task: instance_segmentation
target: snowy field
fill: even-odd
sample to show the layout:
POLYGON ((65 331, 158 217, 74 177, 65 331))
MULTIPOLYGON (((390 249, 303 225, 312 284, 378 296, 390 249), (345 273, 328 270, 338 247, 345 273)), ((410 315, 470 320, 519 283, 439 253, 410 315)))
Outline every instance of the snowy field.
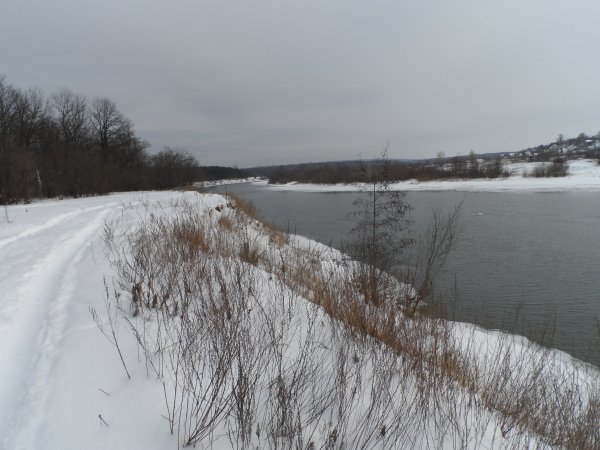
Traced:
MULTIPOLYGON (((594 160, 574 160, 568 162, 568 173, 567 177, 545 178, 536 178, 532 176, 524 176, 532 173, 535 168, 542 163, 512 163, 504 167, 512 174, 508 178, 461 180, 450 180, 421 182, 414 180, 395 183, 392 187, 396 190, 407 191, 463 191, 486 192, 524 191, 539 192, 588 191, 600 191, 600 165, 594 160)), ((350 184, 346 185, 342 184, 333 185, 306 184, 293 182, 288 184, 278 185, 269 185, 270 188, 280 190, 290 190, 308 192, 334 192, 357 191, 357 186, 350 184)), ((256 183, 266 184, 266 181, 260 181, 256 183)))
MULTIPOLYGON (((176 449, 182 446, 184 436, 170 433, 165 408, 165 392, 157 374, 150 371, 138 345, 121 318, 118 334, 131 379, 126 376, 114 346, 99 331, 90 313, 92 307, 102 316, 106 295, 105 282, 110 287, 116 275, 114 267, 109 264, 103 245, 103 231, 107 224, 118 224, 117 230, 123 235, 135 231, 141 222, 155 216, 182 213, 181 205, 192 204, 206 218, 208 227, 230 227, 235 217, 222 196, 175 192, 117 194, 84 199, 52 200, 0 208, 0 448, 10 450, 41 449, 176 449)), ((409 440, 397 446, 386 440, 393 430, 379 425, 381 436, 374 440, 382 448, 519 448, 523 445, 544 447, 533 433, 520 438, 508 431, 502 416, 487 410, 485 398, 466 382, 459 380, 449 403, 435 405, 436 411, 450 411, 456 422, 439 425, 445 416, 429 412, 409 440), (460 383, 470 388, 470 394, 461 393, 460 383)), ((310 391, 317 394, 326 381, 339 375, 339 355, 350 348, 336 338, 336 333, 324 326, 312 331, 312 323, 326 323, 327 319, 319 307, 301 298, 282 284, 276 285, 269 267, 242 263, 250 284, 256 283, 256 301, 262 310, 277 309, 279 298, 294 299, 295 304, 281 316, 296 314, 282 338, 287 343, 281 361, 293 361, 303 344, 321 358, 310 391)), ((471 325, 459 324, 451 328, 455 345, 476 351, 482 381, 487 370, 514 358, 531 345, 521 338, 510 338, 500 333, 482 331, 471 325), (508 340, 511 351, 504 354, 501 345, 508 340)), ((335 273, 343 257, 338 252, 302 238, 296 238, 273 255, 277 258, 291 251, 309 255, 303 267, 316 264, 335 273)), ((355 381, 364 397, 352 400, 352 414, 344 416, 349 433, 366 422, 360 416, 374 393, 370 382, 379 353, 366 350, 364 367, 355 381)), ((527 365, 544 356, 543 366, 561 373, 573 373, 573 383, 591 389, 600 379, 593 368, 573 370, 574 366, 585 367, 561 352, 539 352, 527 365)), ((409 371, 405 377, 381 378, 392 400, 397 399, 399 417, 420 416, 418 405, 411 403, 408 411, 400 410, 420 393, 419 378, 409 371)), ((197 443, 197 448, 232 448, 231 428, 220 425, 210 434, 210 440, 197 443)), ((273 246, 256 223, 248 221, 242 235, 265 255, 273 246)), ((335 414, 325 408, 327 419, 313 425, 311 439, 332 445, 333 432, 327 428, 335 414)), ((275 442, 255 432, 253 448, 273 447, 275 442)), ((597 177, 597 170, 582 165, 590 179, 597 177)), ((260 347, 262 335, 257 326, 254 338, 260 347)), ((167 386, 172 383, 166 370, 162 380, 167 386)), ((257 416, 269 412, 260 403, 257 416)), ((267 404, 266 390, 257 398, 267 404)), ((232 252, 212 268, 231 259, 232 252)), ((517 360, 512 369, 523 369, 517 360)), ((509 179, 491 183, 513 183, 509 179)))

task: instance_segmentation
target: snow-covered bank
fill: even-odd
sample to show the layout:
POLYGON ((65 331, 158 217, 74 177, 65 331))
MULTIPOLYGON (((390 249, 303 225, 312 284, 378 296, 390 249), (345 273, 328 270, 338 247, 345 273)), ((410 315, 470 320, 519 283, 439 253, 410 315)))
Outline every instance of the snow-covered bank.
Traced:
POLYGON ((213 187, 224 186, 233 184, 237 184, 255 182, 259 182, 261 178, 257 177, 247 177, 249 178, 230 179, 226 179, 211 181, 205 181, 194 183, 194 186, 201 188, 208 188, 213 187))
MULTIPOLYGON (((391 187, 395 190, 406 191, 463 191, 486 192, 528 191, 533 192, 600 191, 600 165, 594 160, 574 160, 568 162, 568 173, 567 177, 543 178, 536 178, 532 176, 524 176, 532 173, 534 168, 542 163, 512 163, 506 166, 511 175, 505 178, 491 179, 477 179, 467 180, 461 179, 420 182, 415 180, 394 183, 391 187)), ((350 192, 357 191, 361 188, 351 184, 323 185, 319 184, 294 183, 280 185, 274 184, 268 186, 273 189, 308 192, 350 192)), ((257 184, 267 185, 267 181, 256 181, 257 184)))
MULTIPOLYGON (((507 418, 511 399, 520 412, 529 397, 514 388, 521 386, 514 377, 497 389, 506 396, 505 413, 490 410, 491 401, 481 392, 481 386, 499 386, 492 378, 496 366, 526 374, 528 367, 541 367, 534 375, 548 381, 561 379, 562 374, 577 375, 564 384, 584 391, 583 403, 563 412, 572 423, 579 419, 586 397, 600 378, 595 370, 576 369, 580 365, 562 352, 536 350, 536 346, 521 338, 481 330, 472 325, 406 321, 396 325, 400 335, 414 338, 405 347, 411 352, 401 358, 344 328, 323 311, 342 296, 336 289, 349 261, 339 252, 301 237, 287 240, 264 227, 220 195, 162 192, 143 194, 121 194, 77 200, 51 201, 8 207, 0 219, 0 381, 0 447, 8 449, 174 449, 185 443, 187 424, 170 433, 168 418, 173 418, 165 406, 165 396, 179 406, 172 396, 175 383, 168 359, 144 351, 144 346, 174 336, 178 339, 176 314, 162 323, 172 334, 151 335, 160 326, 156 308, 133 315, 131 287, 112 284, 119 275, 105 257, 102 232, 108 223, 120 256, 129 256, 132 243, 171 251, 172 236, 159 233, 174 225, 186 256, 172 261, 159 252, 153 255, 152 277, 143 289, 149 303, 155 302, 150 290, 164 287, 162 281, 181 283, 182 289, 156 297, 175 309, 175 301, 198 291, 228 311, 222 327, 202 322, 201 333, 214 326, 217 333, 235 318, 239 301, 250 322, 241 322, 247 355, 260 348, 267 352, 258 369, 251 441, 254 448, 265 448, 302 438, 305 447, 326 445, 336 448, 362 443, 371 448, 520 448, 542 442, 534 430, 519 430, 520 417, 507 418), (88 309, 93 308, 105 319, 106 280, 112 302, 114 288, 120 296, 123 310, 115 310, 116 332, 132 381, 127 378, 114 345, 100 333, 88 309), (471 349, 478 359, 462 359, 447 349, 471 349), (290 398, 288 381, 304 376, 302 386, 290 398), (132 335, 126 319, 139 328, 142 344, 132 335), (201 270, 202 277, 185 278, 186 270, 201 270), (437 353, 448 367, 436 369, 437 353), (283 407, 295 408, 293 416, 286 415, 283 407), (442 395, 429 390, 443 385, 442 395), (429 355, 430 359, 420 361, 416 355, 429 355), (446 383, 440 376, 456 376, 446 383), (229 303, 220 302, 227 291, 229 303), (286 430, 289 435, 268 432, 286 430), (197 228, 187 228, 187 219, 197 228)), ((237 421, 231 410, 197 446, 204 448, 233 448, 237 421)), ((537 385, 540 400, 556 398, 552 386, 537 385)), ((381 312, 356 304, 377 320, 381 312)), ((190 395, 191 384, 177 394, 190 395)), ((196 382, 203 387, 212 380, 205 378, 196 382)))

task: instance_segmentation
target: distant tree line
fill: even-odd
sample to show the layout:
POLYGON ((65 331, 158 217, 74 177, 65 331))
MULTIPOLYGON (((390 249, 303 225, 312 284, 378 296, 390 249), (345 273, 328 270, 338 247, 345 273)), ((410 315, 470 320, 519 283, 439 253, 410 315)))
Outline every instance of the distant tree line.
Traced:
POLYGON ((70 196, 75 197, 121 191, 174 188, 197 181, 219 178, 243 177, 246 173, 239 169, 223 167, 201 167, 193 156, 182 150, 167 148, 153 156, 147 152, 148 142, 136 135, 132 121, 119 111, 115 103, 105 96, 90 100, 65 88, 46 98, 39 89, 20 90, 8 83, 5 76, 0 75, 0 204, 12 203, 36 198, 70 196))
MULTIPOLYGON (((453 158, 435 159, 416 161, 401 161, 387 160, 387 170, 389 181, 402 181, 414 179, 421 181, 427 181, 439 179, 464 178, 496 178, 509 175, 505 169, 500 158, 481 161, 473 154, 466 156, 458 156, 453 158)), ((368 182, 370 169, 376 168, 377 164, 381 164, 376 160, 318 163, 301 164, 289 166, 279 166, 250 169, 250 173, 268 177, 271 183, 286 183, 294 181, 298 182, 328 184, 364 182, 368 182)))
MULTIPOLYGON (((553 142, 514 152, 501 152, 476 155, 472 150, 467 156, 446 157, 444 152, 439 152, 437 158, 417 160, 390 160, 388 169, 392 181, 402 181, 414 179, 420 181, 451 179, 499 178, 511 175, 505 167, 506 162, 534 162, 542 163, 526 176, 541 177, 565 177, 568 173, 568 160, 585 158, 597 160, 600 165, 600 132, 590 137, 583 132, 572 138, 565 138, 561 133, 553 142)), ((266 177, 273 183, 301 182, 306 183, 330 184, 366 182, 368 170, 377 166, 377 160, 368 160, 364 161, 343 161, 248 168, 249 175, 266 177)))

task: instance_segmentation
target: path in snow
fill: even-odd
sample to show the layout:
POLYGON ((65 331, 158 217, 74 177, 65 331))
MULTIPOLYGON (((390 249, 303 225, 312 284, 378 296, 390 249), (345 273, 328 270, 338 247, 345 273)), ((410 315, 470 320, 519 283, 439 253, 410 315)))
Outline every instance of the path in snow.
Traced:
POLYGON ((32 448, 32 440, 49 390, 48 377, 64 333, 70 303, 78 299, 74 288, 80 268, 78 264, 84 249, 90 248, 92 240, 98 240, 106 219, 122 208, 122 201, 132 201, 134 194, 116 194, 109 196, 80 200, 66 200, 62 202, 41 202, 37 204, 11 207, 8 212, 9 222, 0 223, 0 358, 0 448, 32 448))

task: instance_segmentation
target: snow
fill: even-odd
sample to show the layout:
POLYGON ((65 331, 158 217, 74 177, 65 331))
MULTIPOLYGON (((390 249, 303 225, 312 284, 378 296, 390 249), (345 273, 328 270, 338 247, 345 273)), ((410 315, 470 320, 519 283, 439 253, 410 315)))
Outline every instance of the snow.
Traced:
MULTIPOLYGON (((513 163, 505 165, 511 176, 506 178, 490 179, 475 179, 469 180, 457 179, 421 182, 414 180, 393 183, 393 189, 403 191, 458 191, 491 192, 526 191, 535 192, 600 191, 600 165, 594 160, 574 160, 568 162, 569 169, 567 177, 543 178, 537 178, 523 175, 532 173, 534 168, 542 163, 513 163)), ((355 185, 347 184, 326 185, 299 183, 292 182, 287 184, 279 185, 268 185, 271 189, 308 192, 353 192, 361 189, 355 185)), ((254 184, 267 185, 267 181, 258 181, 254 184)))
MULTIPOLYGON (((99 436, 106 431, 99 428, 98 414, 110 412, 102 404, 107 402, 99 388, 117 387, 122 376, 117 370, 111 370, 113 355, 93 323, 87 307, 96 305, 102 293, 102 276, 109 271, 103 259, 100 237, 105 220, 119 214, 124 207, 155 199, 174 197, 172 192, 145 194, 121 194, 77 200, 51 201, 7 207, 0 222, 0 343, 0 438, 0 448, 12 449, 47 448, 117 448, 99 436)), ((155 426, 162 425, 159 414, 155 426)), ((155 435, 148 445, 156 445, 155 435)), ((150 425, 154 418, 150 416, 146 419, 150 425)))
POLYGON ((226 179, 211 181, 206 181, 195 183, 195 186, 202 188, 207 188, 226 185, 246 183, 255 182, 259 181, 261 179, 258 177, 246 177, 248 178, 230 179, 226 179))
MULTIPOLYGON (((228 201, 219 195, 176 192, 152 192, 148 193, 125 193, 82 199, 41 201, 33 204, 9 206, 0 211, 0 418, 0 448, 13 450, 38 449, 176 449, 182 444, 170 432, 165 416, 162 385, 152 373, 148 373, 135 341, 122 321, 118 331, 132 380, 127 378, 114 348, 99 331, 89 310, 94 307, 101 315, 104 310, 105 282, 109 285, 116 275, 103 250, 102 233, 106 223, 119 223, 124 231, 133 231, 141 220, 152 214, 168 214, 177 210, 175 201, 194 202, 205 214, 228 201)), ((321 323, 327 320, 320 308, 299 298, 295 308, 298 312, 296 325, 290 327, 286 357, 292 362, 302 336, 307 334, 308 323, 321 323)), ((457 324, 456 335, 465 346, 474 341, 484 356, 491 353, 504 334, 497 332, 487 332, 467 324, 457 324)), ((318 255, 323 266, 338 266, 344 257, 340 252, 301 237, 289 241, 295 248, 318 255)), ((315 346, 334 370, 333 339, 325 327, 319 327, 314 336, 315 346)), ((495 418, 491 418, 479 441, 469 444, 470 448, 494 448, 502 446, 495 418)), ((269 294, 273 290, 270 273, 256 267, 254 276, 261 289, 260 301, 265 308, 277 306, 269 294)), ((251 241, 267 252, 269 244, 257 224, 252 223, 247 232, 251 241)), ((551 361, 568 368, 574 364, 570 356, 554 351, 551 361)), ((473 406, 468 406, 464 420, 466 424, 479 414, 490 414, 473 406)), ((214 448, 230 448, 229 441, 220 433, 214 443, 214 448)), ((584 164, 572 170, 588 174, 597 172, 584 164)), ((428 443, 428 431, 424 430, 417 448, 428 443)), ((401 391, 403 395, 411 395, 411 389, 401 391)), ((451 440, 444 448, 452 448, 451 440)), ((399 383, 415 381, 394 380, 399 383)))

